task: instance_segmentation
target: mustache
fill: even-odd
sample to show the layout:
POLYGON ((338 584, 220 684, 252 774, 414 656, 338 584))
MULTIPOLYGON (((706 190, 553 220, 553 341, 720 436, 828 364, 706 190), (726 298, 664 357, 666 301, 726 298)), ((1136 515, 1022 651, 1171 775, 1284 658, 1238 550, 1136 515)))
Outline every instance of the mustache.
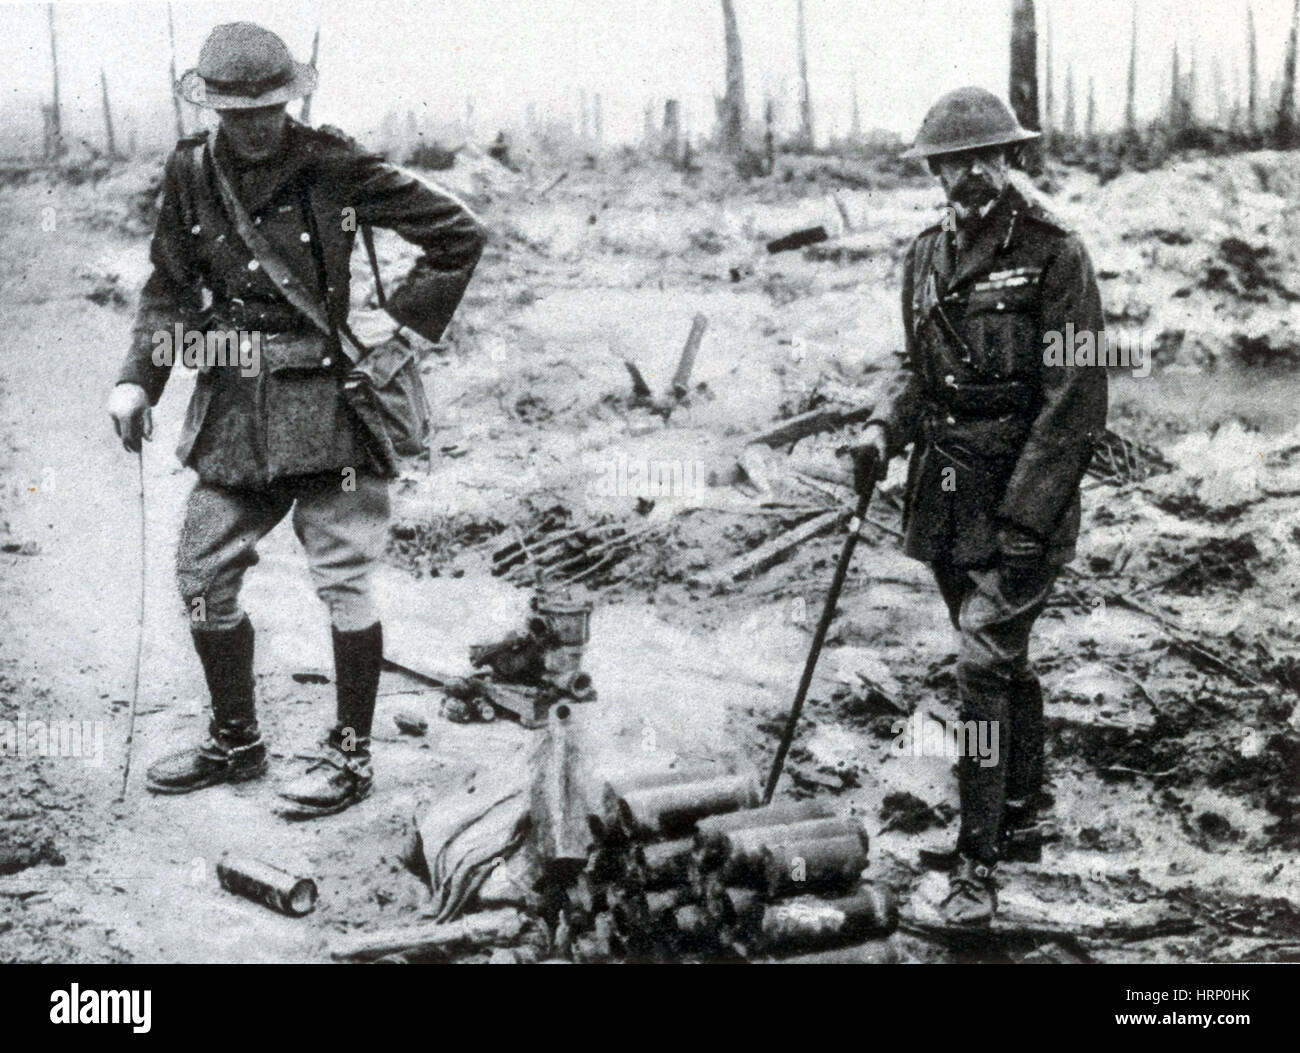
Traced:
POLYGON ((968 173, 952 187, 949 196, 953 201, 972 208, 981 208, 997 198, 999 191, 983 176, 968 173))

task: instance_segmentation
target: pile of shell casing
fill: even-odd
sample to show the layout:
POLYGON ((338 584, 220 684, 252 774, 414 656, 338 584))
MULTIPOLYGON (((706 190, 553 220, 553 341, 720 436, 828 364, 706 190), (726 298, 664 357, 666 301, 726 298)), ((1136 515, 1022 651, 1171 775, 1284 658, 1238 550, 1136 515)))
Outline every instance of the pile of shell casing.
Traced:
POLYGON ((556 923, 556 948, 579 961, 639 960, 652 961, 773 959, 881 942, 897 926, 897 907, 889 890, 862 880, 869 842, 859 819, 835 817, 828 803, 810 800, 759 807, 759 783, 754 771, 721 772, 696 769, 615 778, 605 783, 598 808, 589 818, 594 840, 586 864, 561 892, 556 923))

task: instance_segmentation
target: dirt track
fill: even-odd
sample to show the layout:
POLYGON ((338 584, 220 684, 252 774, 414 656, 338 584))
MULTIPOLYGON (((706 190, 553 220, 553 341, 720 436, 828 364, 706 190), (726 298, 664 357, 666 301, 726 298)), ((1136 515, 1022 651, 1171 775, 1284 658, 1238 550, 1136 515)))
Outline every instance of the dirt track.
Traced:
MULTIPOLYGON (((838 543, 832 534, 738 590, 713 594, 689 581, 805 514, 755 511, 762 498, 724 486, 669 497, 645 514, 634 493, 607 493, 594 484, 618 457, 714 466, 737 453, 737 437, 800 405, 826 373, 853 380, 856 360, 881 361, 894 342, 893 241, 866 262, 762 261, 748 247, 758 235, 822 216, 827 199, 798 189, 736 202, 681 188, 676 174, 635 181, 586 173, 544 204, 507 185, 478 200, 499 235, 457 324, 454 353, 429 366, 434 411, 454 452, 428 473, 417 464, 400 486, 389 616, 394 641, 456 660, 468 642, 500 631, 527 593, 486 572, 505 526, 537 526, 557 507, 563 522, 659 523, 629 557, 587 580, 600 588, 591 666, 603 698, 607 748, 692 757, 738 751, 760 764, 771 752, 838 543), (666 428, 627 407, 626 356, 662 388, 695 311, 711 317, 695 402, 666 428), (741 245, 751 271, 727 278, 741 245)), ((319 961, 331 932, 413 918, 423 887, 398 862, 416 801, 472 792, 517 770, 531 737, 513 724, 455 725, 437 718, 437 700, 394 672, 380 686, 377 795, 350 812, 312 825, 288 825, 271 815, 275 781, 178 798, 150 798, 139 779, 151 759, 202 732, 201 679, 172 590, 171 565, 177 518, 189 481, 171 456, 189 380, 178 374, 163 399, 145 462, 149 531, 146 643, 134 773, 125 804, 116 804, 135 639, 137 560, 134 462, 114 442, 102 407, 128 336, 130 309, 84 298, 106 272, 131 297, 141 278, 146 241, 87 223, 87 191, 33 186, 3 191, 0 429, 7 550, 0 558, 0 718, 104 720, 104 760, 0 758, 0 846, 50 846, 41 862, 0 878, 0 958, 7 960, 319 961), (211 867, 226 848, 279 860, 318 878, 323 902, 308 920, 291 922, 220 892, 211 867), (398 739, 390 717, 396 705, 426 707, 432 722, 427 740, 398 739), (59 209, 58 231, 40 230, 42 206, 59 209)), ((1299 945, 1295 693, 1270 676, 1295 647, 1296 499, 1269 496, 1290 477, 1295 446, 1275 434, 1245 432, 1235 448, 1190 449, 1166 482, 1092 485, 1078 605, 1053 609, 1037 634, 1053 729, 1050 768, 1064 838, 1037 868, 1007 866, 1003 912, 1036 931, 981 954, 1018 958, 1058 927, 1090 936, 1086 949, 1099 960, 1294 960, 1299 945), (1255 538, 1256 549, 1215 564, 1146 597, 1221 643, 1258 683, 1244 684, 1195 664, 1147 616, 1095 599, 1132 586, 1124 567, 1159 577, 1186 569, 1197 539, 1240 531, 1255 538), (1234 456, 1257 449, 1269 475, 1234 504, 1234 456), (1229 481, 1218 488, 1205 463, 1221 456, 1229 481), (1173 919, 1190 932, 1137 939, 1173 919)), ((950 630, 923 568, 903 560, 883 533, 857 561, 783 792, 832 794, 844 811, 869 817, 873 875, 911 894, 916 847, 954 832, 919 807, 956 803, 948 760, 892 756, 890 726, 902 711, 954 717, 950 630)), ((244 596, 257 626, 260 708, 282 778, 331 717, 326 624, 287 526, 268 538, 244 596)), ((922 191, 905 187, 860 203, 900 232, 920 226, 922 191)), ((1126 420, 1147 435, 1172 440, 1145 390, 1116 384, 1126 420)), ((902 934, 905 957, 942 958, 949 950, 902 934)), ((830 463, 834 442, 807 443, 830 463)))

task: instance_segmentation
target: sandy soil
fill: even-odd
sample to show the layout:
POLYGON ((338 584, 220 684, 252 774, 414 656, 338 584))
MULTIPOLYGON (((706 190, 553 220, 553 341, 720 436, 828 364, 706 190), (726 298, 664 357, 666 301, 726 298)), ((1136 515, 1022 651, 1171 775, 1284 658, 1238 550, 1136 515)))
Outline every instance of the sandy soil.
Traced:
MULTIPOLYGON (((829 381, 868 388, 898 342, 897 263, 907 236, 930 221, 934 191, 884 177, 872 192, 792 177, 738 191, 713 170, 690 176, 613 158, 540 196, 555 170, 515 176, 479 159, 446 176, 480 208, 496 236, 443 353, 425 367, 443 456, 412 465, 396 488, 398 519, 382 588, 392 653, 454 671, 469 642, 499 636, 527 601, 528 567, 494 576, 494 552, 568 528, 576 540, 545 580, 581 577, 598 604, 590 658, 609 757, 770 757, 829 578, 840 535, 821 535, 775 568, 723 589, 698 584, 700 575, 834 504, 836 496, 797 481, 782 453, 767 455, 768 490, 703 483, 742 452, 745 435, 810 404, 829 381), (710 319, 690 401, 667 423, 629 406, 628 358, 662 391, 696 312, 710 319), (837 232, 836 253, 765 255, 763 239, 820 222, 837 232), (697 484, 650 496, 618 472, 648 461, 676 466, 697 484), (629 541, 585 555, 623 530, 629 541)), ((177 520, 190 480, 170 456, 191 379, 178 373, 162 402, 144 462, 149 532, 144 662, 132 784, 118 803, 134 651, 139 566, 135 462, 117 446, 102 407, 125 343, 148 248, 130 198, 149 182, 142 169, 97 188, 37 185, 0 190, 1 463, 5 481, 0 563, 0 718, 104 721, 102 764, 78 758, 0 758, 0 959, 30 961, 320 961, 331 934, 416 918, 426 891, 399 861, 419 801, 452 801, 516 777, 535 736, 511 723, 456 725, 438 717, 438 695, 397 671, 385 672, 377 721, 377 794, 351 812, 311 824, 287 824, 271 814, 274 788, 332 718, 327 627, 287 525, 268 538, 244 597, 257 625, 260 710, 275 751, 272 780, 179 798, 150 798, 140 783, 146 764, 203 731, 203 688, 170 577, 177 520), (278 861, 318 879, 322 903, 309 918, 290 921, 220 891, 212 867, 226 849, 278 861), (391 719, 398 706, 426 711, 429 736, 400 737, 391 719)), ((1161 368, 1149 379, 1116 378, 1111 418, 1130 435, 1157 444, 1175 468, 1146 478, 1089 481, 1081 558, 1034 644, 1049 693, 1050 774, 1063 836, 1037 867, 1007 865, 1002 909, 1030 931, 976 956, 1017 960, 1058 929, 1084 937, 1056 941, 1100 960, 1294 960, 1299 953, 1300 734, 1295 669, 1300 433, 1293 428, 1297 227, 1295 157, 1261 154, 1124 177, 1106 186, 1067 172, 1052 202, 1093 244, 1112 321, 1151 327, 1161 368), (1187 641, 1230 661, 1226 673, 1187 641), (1181 626, 1177 643, 1152 613, 1181 626)), ((924 567, 905 561, 884 529, 859 551, 781 793, 829 795, 873 830, 871 873, 909 898, 923 881, 915 851, 954 834, 955 781, 948 759, 895 756, 890 725, 906 713, 955 716, 952 634, 924 567)), ((905 933, 896 938, 906 961, 969 955, 905 933)), ((832 465, 843 434, 801 442, 796 455, 832 465)), ((888 528, 897 468, 877 513, 888 528)))

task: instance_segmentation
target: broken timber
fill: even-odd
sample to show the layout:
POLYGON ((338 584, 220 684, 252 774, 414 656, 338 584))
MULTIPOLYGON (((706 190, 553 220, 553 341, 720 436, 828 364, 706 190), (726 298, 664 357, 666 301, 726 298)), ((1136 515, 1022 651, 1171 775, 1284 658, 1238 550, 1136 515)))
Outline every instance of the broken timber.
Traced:
POLYGON ((330 956, 339 961, 369 962, 392 954, 410 954, 448 956, 470 952, 486 947, 503 947, 517 945, 523 936, 526 925, 525 915, 514 909, 501 909, 469 915, 453 922, 422 924, 340 937, 330 943, 330 956))
POLYGON ((669 387, 669 391, 664 397, 656 399, 638 366, 630 360, 625 360, 624 364, 630 376, 633 387, 632 405, 645 408, 662 417, 666 424, 675 409, 688 401, 690 379, 708 321, 704 314, 696 314, 669 387))
POLYGON ((757 573, 776 563, 790 551, 805 542, 834 530, 851 512, 847 509, 837 509, 823 513, 776 537, 735 559, 716 571, 701 574, 695 580, 697 584, 714 587, 757 573))
POLYGON ((810 436, 867 420, 871 415, 875 404, 849 407, 822 406, 782 421, 762 431, 748 437, 746 444, 760 443, 774 448, 793 443, 810 436))

